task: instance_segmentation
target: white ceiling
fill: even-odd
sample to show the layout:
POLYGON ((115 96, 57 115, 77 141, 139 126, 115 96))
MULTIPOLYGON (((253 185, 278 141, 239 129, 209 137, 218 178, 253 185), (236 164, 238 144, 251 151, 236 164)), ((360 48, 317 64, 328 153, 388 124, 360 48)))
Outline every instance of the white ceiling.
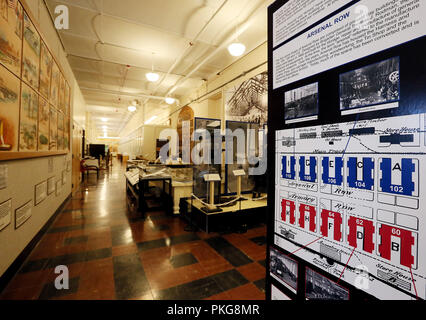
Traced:
MULTIPOLYGON (((70 29, 58 31, 74 73, 87 103, 87 111, 91 113, 93 122, 101 134, 103 124, 101 117, 107 117, 108 136, 118 136, 131 116, 126 107, 136 98, 125 94, 142 95, 166 96, 173 87, 172 95, 178 99, 199 87, 202 83, 218 73, 237 59, 228 54, 226 46, 234 37, 236 32, 240 33, 239 40, 245 44, 248 52, 264 42, 267 36, 267 7, 273 0, 70 0, 66 1, 46 0, 53 19, 56 5, 67 5, 69 9, 70 29), (155 83, 148 82, 145 77, 145 73, 150 71, 152 67, 160 74, 160 80, 155 83), (206 63, 198 66, 202 60, 206 63)), ((160 113, 158 119, 167 119, 168 108, 164 108, 164 103, 160 100, 149 100, 162 105, 156 110, 150 110, 149 114, 160 113)), ((148 101, 146 97, 138 97, 141 104, 148 101)))

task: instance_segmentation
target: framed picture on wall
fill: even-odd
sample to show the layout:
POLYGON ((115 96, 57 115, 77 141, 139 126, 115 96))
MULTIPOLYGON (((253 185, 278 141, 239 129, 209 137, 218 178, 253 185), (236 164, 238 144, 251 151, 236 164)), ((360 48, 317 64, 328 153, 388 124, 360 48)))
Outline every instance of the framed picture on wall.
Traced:
POLYGON ((71 89, 60 66, 44 40, 27 4, 18 0, 0 0, 0 161, 30 158, 59 154, 65 154, 70 144, 70 134, 64 127, 70 123, 70 113, 71 89), (57 119, 59 107, 63 115, 57 119), (58 119, 59 123, 59 141, 58 138, 58 119))
POLYGON ((44 98, 40 96, 39 99, 39 120, 38 125, 39 123, 38 130, 38 150, 43 151, 48 151, 49 149, 49 125, 50 113, 49 106, 48 102, 44 98))
POLYGON ((49 136, 49 150, 57 150, 57 113, 56 108, 54 108, 51 104, 50 107, 50 117, 49 136))
POLYGON ((22 83, 21 96, 20 124, 19 149, 21 151, 36 151, 38 143, 37 132, 38 128, 38 119, 39 97, 36 92, 24 83, 22 83))
POLYGON ((20 97, 20 80, 3 66, 0 66, 0 91, 3 93, 0 97, 0 152, 7 151, 18 151, 19 131, 19 119, 20 97))
POLYGON ((24 36, 23 45, 22 70, 22 79, 28 83, 32 87, 37 90, 39 86, 39 78, 40 56, 40 45, 41 41, 38 33, 26 12, 24 12, 24 25, 23 38, 24 36))
POLYGON ((44 42, 41 42, 41 46, 40 69, 40 81, 39 88, 40 94, 44 96, 47 100, 49 98, 50 90, 51 77, 53 61, 51 56, 44 42))
POLYGON ((21 5, 17 0, 13 0, 15 6, 9 6, 7 0, 1 0, 0 13, 0 63, 17 76, 20 76, 21 72, 22 43, 23 25, 23 9, 21 5))

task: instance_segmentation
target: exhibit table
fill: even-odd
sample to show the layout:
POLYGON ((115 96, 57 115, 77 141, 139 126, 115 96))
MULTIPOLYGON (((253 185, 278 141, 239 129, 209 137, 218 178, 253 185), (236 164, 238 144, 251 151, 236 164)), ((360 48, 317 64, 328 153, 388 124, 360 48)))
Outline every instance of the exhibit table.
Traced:
POLYGON ((256 223, 265 222, 266 220, 267 199, 262 196, 259 200, 253 199, 251 195, 245 195, 246 200, 237 200, 235 203, 219 208, 223 210, 219 212, 207 212, 204 210, 205 204, 198 199, 192 198, 182 199, 181 203, 181 214, 192 224, 194 224, 208 233, 217 229, 218 226, 237 227, 245 225, 249 223, 256 223))
MULTIPOLYGON (((171 193, 172 198, 173 196, 173 214, 178 214, 180 213, 179 206, 180 200, 183 198, 187 198, 191 196, 193 188, 193 182, 191 181, 178 181, 172 180, 171 193)), ((167 194, 167 191, 171 189, 170 188, 169 181, 166 181, 166 187, 165 191, 167 194)))
POLYGON ((149 206, 147 201, 150 198, 145 195, 149 192, 150 186, 149 184, 155 182, 162 182, 162 193, 161 195, 163 207, 164 207, 167 214, 172 214, 172 201, 171 197, 172 191, 172 180, 171 176, 167 175, 149 175, 145 176, 139 175, 139 211, 144 213, 150 211, 161 208, 157 207, 153 207, 149 206), (166 185, 168 185, 168 193, 166 190, 166 185))

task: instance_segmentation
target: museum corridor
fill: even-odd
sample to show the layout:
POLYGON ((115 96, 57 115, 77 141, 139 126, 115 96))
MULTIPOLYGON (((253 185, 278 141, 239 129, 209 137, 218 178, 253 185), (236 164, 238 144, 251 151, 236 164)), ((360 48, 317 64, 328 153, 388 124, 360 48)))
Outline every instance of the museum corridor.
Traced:
POLYGON ((140 216, 129 216, 126 205, 124 167, 116 161, 110 171, 101 171, 98 182, 95 174, 91 173, 88 180, 81 187, 81 192, 72 198, 55 220, 22 267, 9 284, 1 295, 2 299, 138 299, 146 300, 159 299, 242 299, 252 300, 264 299, 265 257, 266 253, 265 236, 267 228, 263 225, 253 228, 242 234, 223 234, 185 231, 186 223, 181 218, 168 216, 163 212, 148 213, 145 219, 140 216), (54 284, 56 276, 55 267, 63 264, 69 268, 70 290, 56 290, 54 284))

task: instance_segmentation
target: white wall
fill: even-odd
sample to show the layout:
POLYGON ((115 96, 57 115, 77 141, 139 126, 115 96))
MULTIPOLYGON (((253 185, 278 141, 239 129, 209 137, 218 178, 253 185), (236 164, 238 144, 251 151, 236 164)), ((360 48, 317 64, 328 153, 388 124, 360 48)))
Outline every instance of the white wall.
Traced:
MULTIPOLYGON (((0 162, 0 166, 6 165, 8 170, 7 188, 0 190, 0 203, 12 198, 12 222, 4 229, 0 231, 0 277, 17 257, 71 193, 71 153, 64 155, 41 158, 0 162), (29 220, 16 230, 14 222, 15 218, 15 210, 29 201, 34 204, 35 185, 46 180, 51 177, 55 177, 55 181, 60 180, 65 169, 66 175, 66 182, 58 196, 54 193, 37 206, 32 208, 32 215, 29 220), (48 158, 53 159, 53 171, 48 173, 48 158), (68 161, 70 171, 66 171, 68 161)), ((85 122, 85 103, 65 55, 47 11, 42 0, 27 0, 27 6, 32 14, 34 24, 38 27, 43 39, 62 68, 65 77, 69 83, 73 93, 71 100, 71 111, 75 121, 84 126, 85 122)))

